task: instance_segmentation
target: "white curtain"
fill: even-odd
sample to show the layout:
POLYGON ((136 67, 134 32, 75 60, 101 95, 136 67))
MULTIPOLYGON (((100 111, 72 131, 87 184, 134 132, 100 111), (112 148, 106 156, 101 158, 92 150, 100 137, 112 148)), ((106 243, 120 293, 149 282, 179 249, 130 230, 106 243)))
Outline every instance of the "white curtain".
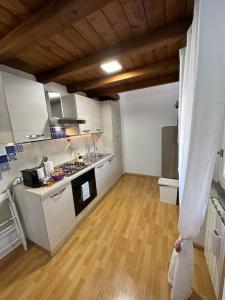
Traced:
POLYGON ((168 281, 172 286, 171 299, 176 300, 186 300, 191 294, 191 289, 194 260, 192 238, 198 235, 200 227, 204 220, 216 156, 221 140, 224 120, 225 98, 225 40, 224 36, 225 20, 225 0, 196 0, 195 5, 193 22, 187 34, 187 45, 185 49, 181 49, 180 54, 180 77, 179 110, 179 188, 180 210, 179 221, 178 225, 180 234, 181 248, 181 252, 177 253, 174 249, 172 256, 168 276, 168 281))

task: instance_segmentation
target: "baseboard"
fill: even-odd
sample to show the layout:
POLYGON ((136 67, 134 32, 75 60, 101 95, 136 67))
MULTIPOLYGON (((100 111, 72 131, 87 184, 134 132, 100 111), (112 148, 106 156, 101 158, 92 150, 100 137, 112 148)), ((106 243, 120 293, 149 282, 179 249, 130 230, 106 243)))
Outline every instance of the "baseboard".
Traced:
POLYGON ((135 176, 142 177, 157 178, 159 178, 159 176, 148 175, 136 173, 125 172, 123 175, 135 176))

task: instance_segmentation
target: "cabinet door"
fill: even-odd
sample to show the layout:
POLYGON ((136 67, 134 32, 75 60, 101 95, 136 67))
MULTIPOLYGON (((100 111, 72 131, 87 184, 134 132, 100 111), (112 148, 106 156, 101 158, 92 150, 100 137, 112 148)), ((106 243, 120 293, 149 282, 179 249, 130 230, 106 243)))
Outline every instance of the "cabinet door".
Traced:
POLYGON ((81 134, 95 133, 103 131, 102 120, 101 103, 98 101, 80 95, 76 95, 76 97, 77 115, 78 119, 82 119, 86 120, 86 124, 80 124, 79 126, 81 134))
POLYGON ((47 230, 49 242, 51 250, 52 250, 64 240, 68 235, 71 231, 75 225, 75 211, 73 202, 73 198, 71 184, 68 185, 57 190, 49 197, 44 200, 42 204, 44 213, 47 230))
POLYGON ((48 119, 48 115, 43 84, 30 80, 7 73, 3 73, 2 75, 4 92, 7 103, 9 115, 13 133, 14 140, 16 143, 25 142, 32 140, 39 140, 50 139, 50 131, 48 119))

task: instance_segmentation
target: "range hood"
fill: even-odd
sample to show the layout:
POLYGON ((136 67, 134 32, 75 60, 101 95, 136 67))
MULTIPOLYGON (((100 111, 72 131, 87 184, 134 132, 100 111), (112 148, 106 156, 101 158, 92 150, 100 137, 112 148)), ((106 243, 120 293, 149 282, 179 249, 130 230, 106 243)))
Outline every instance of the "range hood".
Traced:
POLYGON ((64 127, 70 127, 74 125, 83 124, 87 123, 86 122, 86 120, 77 119, 73 118, 67 118, 61 117, 63 118, 55 117, 51 117, 49 118, 50 126, 53 127, 57 126, 64 127))

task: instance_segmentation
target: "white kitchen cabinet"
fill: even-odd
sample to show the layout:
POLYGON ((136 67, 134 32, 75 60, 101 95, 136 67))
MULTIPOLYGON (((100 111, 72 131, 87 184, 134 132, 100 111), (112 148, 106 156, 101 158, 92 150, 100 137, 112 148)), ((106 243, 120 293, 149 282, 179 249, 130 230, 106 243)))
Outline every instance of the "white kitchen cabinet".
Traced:
POLYGON ((97 187, 98 198, 102 198, 113 186, 116 182, 122 175, 123 171, 121 165, 120 160, 116 154, 114 156, 110 158, 106 161, 95 168, 96 183, 97 187))
POLYGON ((11 143, 9 142, 17 143, 49 139, 51 138, 49 125, 47 108, 43 84, 5 72, 0 72, 0 104, 1 108, 0 129, 0 139, 2 143, 11 143))
POLYGON ((101 102, 97 101, 81 95, 75 94, 72 94, 62 97, 62 106, 69 107, 70 105, 72 114, 74 114, 74 109, 76 109, 76 115, 70 115, 70 117, 75 117, 78 119, 84 120, 87 122, 84 124, 79 124, 80 135, 81 134, 98 133, 103 132, 102 116, 101 107, 101 102), (65 105, 66 102, 69 105, 65 105))
MULTIPOLYGON (((225 226, 220 218, 216 208, 210 199, 209 203, 207 215, 206 233, 205 240, 205 244, 204 251, 209 271, 212 282, 217 299, 221 299, 223 290, 224 279, 225 271, 224 263, 225 257, 225 226), (221 240, 220 250, 217 257, 212 251, 213 241, 212 236, 215 228, 223 238, 221 240)), ((216 204, 217 207, 221 204, 216 204)))
POLYGON ((55 189, 51 194, 44 198, 39 195, 34 193, 26 192, 27 188, 23 186, 18 186, 16 190, 16 196, 27 238, 48 251, 53 255, 71 234, 76 222, 71 184, 70 183, 62 187, 55 189))
POLYGON ((42 201, 42 204, 48 237, 50 248, 50 250, 56 249, 60 242, 65 239, 74 227, 75 225, 75 213, 74 208, 72 191, 71 184, 57 190, 51 195, 47 198, 42 201))
POLYGON ((103 131, 102 118, 101 108, 101 104, 100 102, 81 95, 76 95, 76 99, 77 115, 78 119, 82 119, 86 120, 86 124, 80 124, 80 130, 81 134, 90 133, 90 132, 95 133, 101 132, 103 131))

